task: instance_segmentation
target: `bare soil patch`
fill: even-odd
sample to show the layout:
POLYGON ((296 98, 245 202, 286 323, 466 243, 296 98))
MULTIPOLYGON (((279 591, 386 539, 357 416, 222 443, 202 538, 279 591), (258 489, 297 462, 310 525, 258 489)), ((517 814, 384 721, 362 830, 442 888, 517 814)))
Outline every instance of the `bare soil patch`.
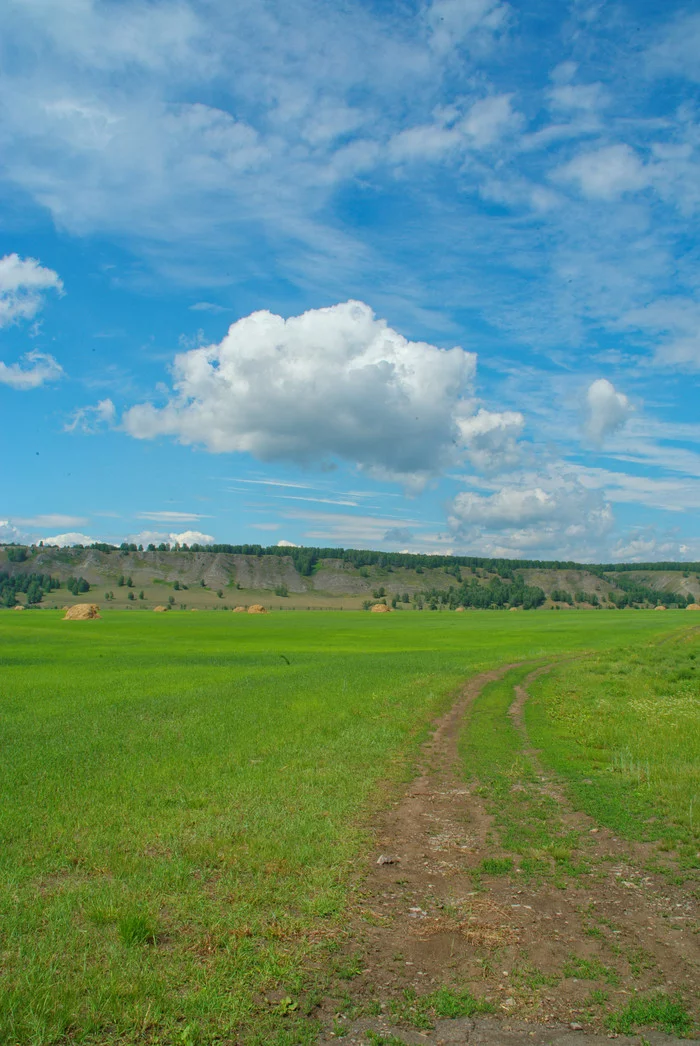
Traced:
MULTIPOLYGON (((681 992, 697 1018, 700 999, 700 929, 694 885, 675 874, 670 856, 660 866, 657 846, 624 841, 571 807, 562 785, 545 772, 526 739, 523 714, 528 682, 517 688, 511 714, 525 740, 525 750, 537 772, 536 788, 556 802, 560 816, 575 842, 565 861, 566 872, 545 878, 529 875, 516 854, 503 853, 488 804, 477 784, 465 782, 456 747, 467 707, 485 685, 516 666, 509 666, 471 679, 453 708, 437 722, 433 735, 422 749, 418 774, 405 793, 377 819, 374 849, 365 856, 366 873, 355 897, 346 948, 350 971, 323 1007, 327 1029, 320 1041, 375 1042, 435 1043, 462 1042, 582 1042, 583 1032, 605 1036, 604 1014, 623 1008, 638 992, 681 992), (438 1021, 433 1029, 415 1026, 416 1000, 443 987, 470 993, 494 1007, 495 1019, 438 1021)), ((658 1032, 644 1032, 647 1043, 670 1041, 658 1032)))

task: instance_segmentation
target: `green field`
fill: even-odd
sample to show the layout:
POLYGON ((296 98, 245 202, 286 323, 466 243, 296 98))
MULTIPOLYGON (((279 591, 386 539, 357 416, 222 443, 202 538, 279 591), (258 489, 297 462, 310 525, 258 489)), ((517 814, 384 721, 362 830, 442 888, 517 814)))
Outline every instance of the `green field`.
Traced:
MULTIPOLYGON (((346 896, 369 817, 393 781, 410 775, 412 756, 429 723, 469 675, 508 662, 544 659, 571 652, 639 648, 690 624, 682 611, 550 614, 490 612, 372 616, 358 613, 268 616, 111 613, 98 621, 64 623, 56 612, 0 616, 0 789, 0 1041, 4 1043, 113 1042, 192 1043, 313 1041, 313 1025, 304 1014, 333 964, 346 896), (280 988, 285 994, 272 1006, 264 998, 280 988)), ((539 690, 532 723, 546 741, 557 684, 553 675, 539 690)), ((608 741, 612 751, 629 752, 629 766, 656 760, 618 737, 608 741)))

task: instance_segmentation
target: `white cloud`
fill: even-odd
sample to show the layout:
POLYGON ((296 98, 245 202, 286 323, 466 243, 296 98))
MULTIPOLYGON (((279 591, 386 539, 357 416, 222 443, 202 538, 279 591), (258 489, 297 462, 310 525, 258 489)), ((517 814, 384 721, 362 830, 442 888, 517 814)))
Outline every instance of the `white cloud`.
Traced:
POLYGON ((30 351, 24 355, 21 362, 7 365, 0 360, 0 384, 5 384, 17 390, 28 390, 37 388, 47 383, 59 380, 64 374, 63 369, 53 356, 37 351, 30 351))
POLYGON ((580 191, 587 197, 609 201, 617 198, 627 192, 634 192, 649 186, 651 179, 651 175, 635 152, 627 144, 615 144, 592 151, 580 153, 567 163, 554 170, 553 177, 558 181, 576 183, 580 191))
POLYGON ((521 434, 526 420, 521 413, 511 411, 500 413, 480 409, 475 416, 460 419, 458 423, 462 440, 467 449, 468 457, 477 468, 486 472, 501 471, 515 466, 520 458, 520 450, 516 440, 521 434))
POLYGON ((595 112, 601 109, 608 103, 609 99, 606 91, 602 84, 597 83, 582 85, 560 84, 550 89, 548 96, 550 108, 563 111, 580 110, 588 112, 595 112))
POLYGON ((446 52, 457 46, 484 43, 491 39, 498 31, 504 29, 509 21, 511 10, 510 6, 500 0, 434 0, 426 9, 425 15, 431 34, 431 45, 440 53, 446 52))
POLYGON ((195 530, 188 530, 181 532, 142 531, 138 534, 130 535, 128 540, 133 543, 146 545, 152 543, 157 545, 161 543, 176 544, 197 544, 206 545, 215 543, 215 537, 195 530))
POLYGON ((460 419, 470 415, 476 356, 457 347, 445 351, 427 343, 411 342, 374 315, 368 305, 352 301, 285 319, 267 312, 257 312, 233 324, 220 344, 195 349, 177 356, 172 367, 174 391, 164 407, 143 403, 125 412, 122 427, 135 438, 175 437, 184 444, 201 444, 214 453, 247 452, 262 460, 286 460, 304 464, 338 458, 408 478, 433 474, 455 458, 460 419))
POLYGON ((67 532, 41 538, 44 544, 62 547, 69 547, 75 545, 89 545, 95 542, 95 538, 79 532, 67 532))
POLYGON ((607 379, 597 379, 590 384, 586 396, 586 409, 585 430, 588 436, 595 444, 600 445, 606 437, 614 433, 622 427, 631 415, 633 409, 628 398, 625 394, 616 391, 613 385, 607 379))
POLYGON ((106 425, 110 427, 114 425, 116 420, 116 409, 111 399, 107 398, 100 401, 94 406, 88 406, 76 409, 64 427, 64 431, 71 432, 78 430, 91 434, 97 432, 101 426, 106 425))
POLYGON ((653 527, 647 527, 633 531, 621 538, 612 548, 611 558, 615 560, 638 562, 695 560, 700 554, 700 546, 697 542, 692 545, 687 545, 674 536, 659 537, 653 527))
POLYGON ((289 547, 296 548, 301 546, 289 541, 282 539, 277 542, 277 547, 289 547))
POLYGON ((79 527, 89 521, 83 517, 54 513, 52 514, 43 514, 30 517, 14 517, 13 521, 23 527, 40 528, 79 527))
POLYGON ((654 359, 660 365, 689 370, 700 369, 700 301, 680 295, 672 297, 660 298, 639 308, 630 310, 622 317, 620 325, 628 329, 640 331, 654 342, 654 359))
POLYGON ((611 530, 614 520, 609 506, 598 492, 586 488, 573 473, 554 468, 547 473, 537 476, 522 475, 517 482, 487 494, 468 491, 457 495, 452 504, 449 524, 456 538, 470 547, 492 555, 519 555, 564 558, 593 558, 600 552, 600 543, 611 530))
POLYGON ((5 543, 21 543, 23 540, 22 532, 9 520, 4 520, 0 519, 0 542, 5 543))
POLYGON ((172 511, 146 511, 137 513, 137 518, 147 520, 152 522, 171 523, 175 524, 178 523, 195 522, 209 517, 201 514, 172 511))
POLYGON ((659 75, 685 78, 700 83, 700 66, 698 62, 698 54, 700 54, 700 13, 680 14, 662 34, 662 39, 647 52, 647 58, 650 71, 659 75))
POLYGON ((517 130, 522 124, 522 115, 513 109, 510 94, 500 94, 477 100, 464 112, 460 106, 451 106, 438 111, 433 122, 405 129, 394 136, 388 144, 389 159, 396 163, 417 162, 434 162, 451 153, 459 154, 471 149, 477 151, 489 148, 517 130))
POLYGON ((217 314, 222 312, 229 311, 226 307, 206 301, 201 301, 189 306, 190 311, 208 312, 210 313, 217 314))
POLYGON ((21 319, 28 320, 33 318, 42 307, 45 291, 52 290, 62 293, 63 285, 56 272, 42 266, 35 258, 21 259, 15 252, 0 259, 0 328, 16 322, 21 319))

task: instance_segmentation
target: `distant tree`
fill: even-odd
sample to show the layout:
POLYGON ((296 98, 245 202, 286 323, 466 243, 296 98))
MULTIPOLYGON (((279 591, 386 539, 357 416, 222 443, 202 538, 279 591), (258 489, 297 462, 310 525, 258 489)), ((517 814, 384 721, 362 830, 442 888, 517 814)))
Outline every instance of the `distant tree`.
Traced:
POLYGON ((126 583, 126 579, 125 579, 124 575, 121 575, 118 580, 118 585, 119 587, 123 587, 126 583))
POLYGON ((133 588, 134 584, 133 580, 131 576, 129 576, 126 583, 129 588, 133 588))
POLYGON ((282 598, 286 598, 289 594, 289 590, 286 584, 283 583, 277 586, 276 586, 274 590, 276 595, 282 598))
POLYGON ((177 591, 180 589, 180 584, 178 580, 175 580, 173 586, 174 590, 177 591))
POLYGON ((154 552, 156 551, 156 547, 154 543, 149 543, 147 547, 147 551, 150 552, 154 552))
POLYGON ((145 598, 144 592, 145 591, 141 590, 138 595, 139 600, 144 600, 145 598))
POLYGON ((128 594, 128 600, 133 601, 135 600, 135 596, 132 590, 128 594))
POLYGON ((219 589, 216 594, 219 599, 222 599, 224 594, 223 591, 224 590, 219 589))
POLYGON ((170 545, 162 542, 158 546, 158 551, 165 552, 170 551, 170 545))
POLYGON ((172 605, 175 603, 175 599, 174 596, 170 595, 168 598, 168 602, 171 606, 172 605))
POLYGON ((43 590, 40 584, 36 580, 29 585, 26 594, 26 601, 28 605, 32 605, 40 603, 43 598, 43 590))

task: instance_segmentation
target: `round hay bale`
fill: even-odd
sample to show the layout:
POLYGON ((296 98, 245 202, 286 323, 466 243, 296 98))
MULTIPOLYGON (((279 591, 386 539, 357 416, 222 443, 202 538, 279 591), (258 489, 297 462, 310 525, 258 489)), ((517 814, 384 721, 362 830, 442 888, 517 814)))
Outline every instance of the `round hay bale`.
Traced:
POLYGON ((248 609, 244 606, 236 606, 233 610, 234 613, 246 613, 248 609))
POLYGON ((455 608, 455 612, 465 612, 465 607, 461 606, 459 606, 455 608))
POLYGON ((689 610, 693 610, 697 611, 700 610, 700 604, 696 603, 692 603, 687 605, 686 609, 689 610))
POLYGON ((373 613, 387 613, 391 612, 391 608, 387 605, 382 603, 378 603, 373 605, 369 610, 373 613))
POLYGON ((163 605, 158 605, 153 608, 154 612, 165 612, 169 611, 170 607, 163 605))
POLYGON ((23 605, 17 604, 12 609, 16 611, 22 611, 25 609, 23 605))
POLYGON ((67 608, 63 620, 88 620, 100 618, 99 611, 99 607, 94 604, 78 604, 67 608))
POLYGON ((521 609, 519 607, 515 606, 511 607, 509 609, 510 612, 517 612, 521 609))
POLYGON ((665 605, 659 604, 654 609, 658 611, 664 611, 667 609, 665 605))
POLYGON ((262 605, 258 604, 252 604, 248 609, 248 614, 267 614, 268 612, 266 608, 262 605))

